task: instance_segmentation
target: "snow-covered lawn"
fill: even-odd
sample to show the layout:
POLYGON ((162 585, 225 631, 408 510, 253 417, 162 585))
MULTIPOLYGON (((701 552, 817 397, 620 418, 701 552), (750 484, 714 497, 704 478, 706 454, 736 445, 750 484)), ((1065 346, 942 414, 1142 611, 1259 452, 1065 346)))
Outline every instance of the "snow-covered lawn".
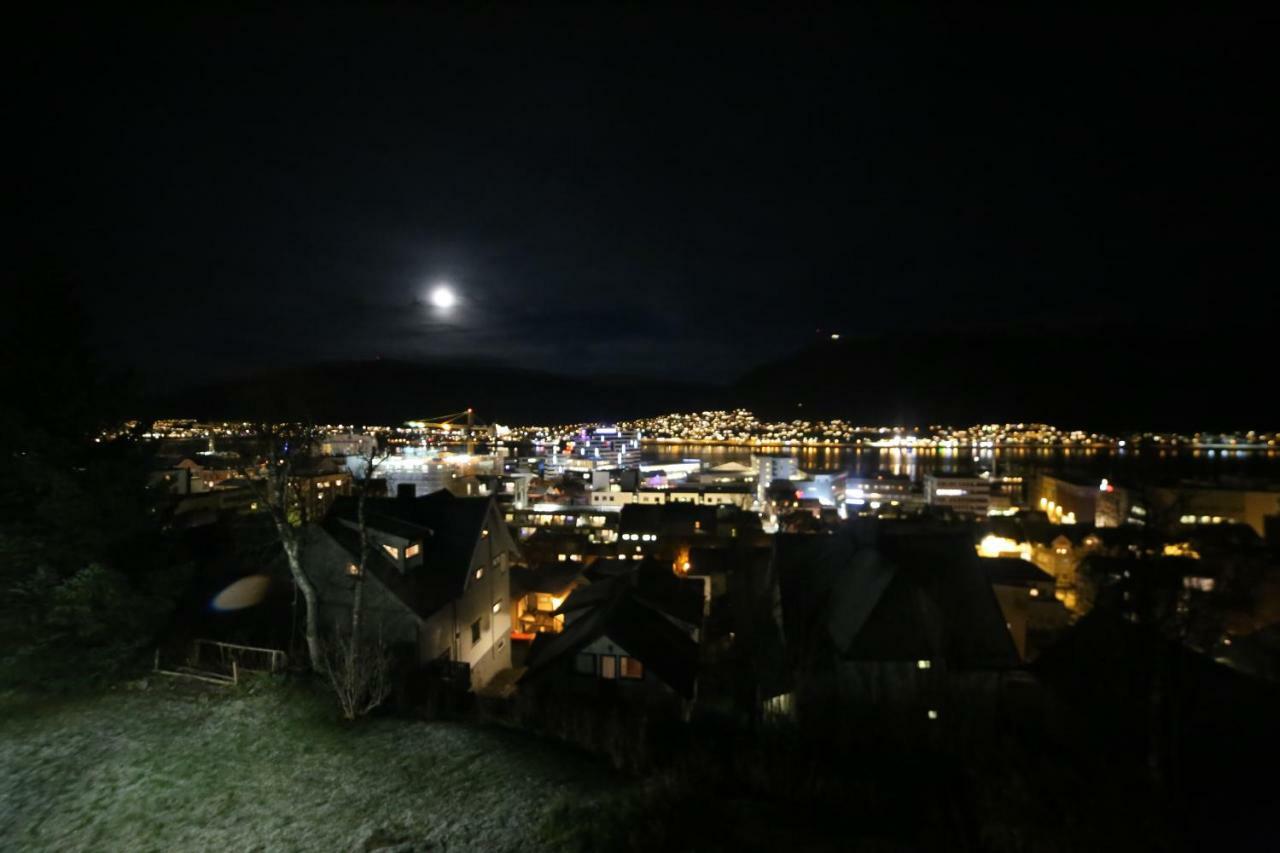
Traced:
POLYGON ((365 850, 389 847, 398 850, 541 850, 542 825, 557 802, 592 799, 624 784, 604 768, 577 753, 510 732, 452 723, 375 720, 348 730, 333 722, 330 711, 307 694, 283 689, 200 700, 193 695, 155 688, 144 692, 118 692, 49 705, 0 696, 0 850, 187 851, 365 850))

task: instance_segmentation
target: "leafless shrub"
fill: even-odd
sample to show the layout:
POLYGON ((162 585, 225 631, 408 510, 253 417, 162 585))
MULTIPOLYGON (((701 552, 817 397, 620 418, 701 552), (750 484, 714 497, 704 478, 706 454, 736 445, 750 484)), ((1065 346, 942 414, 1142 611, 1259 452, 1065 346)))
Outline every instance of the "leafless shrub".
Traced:
POLYGON ((356 640, 346 633, 338 632, 325 646, 323 656, 324 672, 335 695, 343 720, 352 721, 366 715, 378 707, 391 695, 393 687, 392 657, 388 648, 381 638, 356 640))

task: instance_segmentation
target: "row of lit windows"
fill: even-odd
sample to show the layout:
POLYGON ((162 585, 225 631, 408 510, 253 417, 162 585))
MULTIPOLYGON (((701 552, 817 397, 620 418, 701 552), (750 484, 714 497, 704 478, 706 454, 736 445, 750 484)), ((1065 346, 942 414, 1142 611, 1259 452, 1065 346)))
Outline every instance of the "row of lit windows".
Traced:
POLYGON ((654 534, 644 533, 645 534, 625 533, 620 537, 624 540, 633 541, 656 541, 658 537, 654 534))
POLYGON ((584 652, 578 654, 575 660, 575 672, 581 675, 592 676, 610 680, 621 678, 637 680, 644 677, 643 665, 638 659, 631 657, 589 653, 584 652))
POLYGON ((1234 519, 1217 516, 1202 515, 1198 517, 1194 515, 1184 515, 1179 518, 1181 524, 1196 524, 1197 522, 1201 524, 1212 524, 1233 523, 1234 519))

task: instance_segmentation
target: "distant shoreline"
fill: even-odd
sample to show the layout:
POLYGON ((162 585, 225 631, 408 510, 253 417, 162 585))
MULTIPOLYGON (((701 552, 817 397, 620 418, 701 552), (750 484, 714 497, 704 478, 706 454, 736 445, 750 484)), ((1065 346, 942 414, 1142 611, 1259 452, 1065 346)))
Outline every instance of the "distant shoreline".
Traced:
POLYGON ((827 449, 856 449, 932 451, 973 449, 982 450, 1006 449, 1081 450, 1105 450, 1143 451, 1147 450, 1174 451, 1196 450, 1259 451, 1277 451, 1277 447, 1264 444, 1212 444, 1190 443, 1171 445, 1148 445, 1122 446, 1118 441, 1065 444, 1021 443, 1004 443, 984 445, 965 444, 901 443, 894 444, 869 442, 856 443, 824 441, 763 441, 755 440, 743 441, 676 438, 642 438, 641 447, 684 445, 735 448, 789 449, 800 448, 827 449))

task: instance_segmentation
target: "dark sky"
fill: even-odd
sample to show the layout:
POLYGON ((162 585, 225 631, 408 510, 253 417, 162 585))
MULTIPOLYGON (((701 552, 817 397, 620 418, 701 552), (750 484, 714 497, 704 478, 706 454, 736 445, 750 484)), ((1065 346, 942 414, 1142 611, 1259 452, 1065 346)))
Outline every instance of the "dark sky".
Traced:
POLYGON ((570 372, 664 374, 723 381, 830 332, 885 337, 959 329, 1081 328, 1116 322, 1193 328, 1253 323, 1276 312, 1276 158, 1273 24, 1236 11, 1150 17, 1110 12, 1039 15, 968 10, 898 12, 892 4, 848 18, 820 7, 788 12, 531 11, 502 7, 461 12, 282 9, 263 14, 225 8, 124 17, 65 12, 42 21, 23 46, 14 133, 26 144, 15 190, 28 243, 79 284, 105 354, 166 385, 275 365, 339 358, 481 358, 570 372), (463 303, 444 318, 421 302, 431 283, 452 283, 463 303))

